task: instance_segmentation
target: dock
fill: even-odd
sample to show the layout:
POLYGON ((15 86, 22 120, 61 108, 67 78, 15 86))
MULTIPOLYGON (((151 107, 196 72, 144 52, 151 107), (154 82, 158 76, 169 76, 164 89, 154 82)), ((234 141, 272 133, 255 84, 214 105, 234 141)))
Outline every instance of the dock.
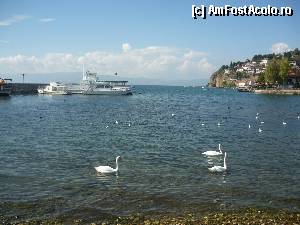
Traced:
POLYGON ((39 87, 43 87, 43 88, 49 84, 41 83, 12 83, 12 95, 23 95, 38 94, 37 88, 38 89, 39 87))
POLYGON ((258 89, 254 90, 254 93, 257 94, 264 94, 281 95, 300 95, 300 89, 258 89))

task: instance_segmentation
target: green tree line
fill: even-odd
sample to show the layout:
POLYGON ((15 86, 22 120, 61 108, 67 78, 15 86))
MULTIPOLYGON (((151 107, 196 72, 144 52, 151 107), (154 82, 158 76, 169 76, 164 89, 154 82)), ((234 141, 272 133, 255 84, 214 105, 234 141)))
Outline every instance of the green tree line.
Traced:
POLYGON ((276 83, 285 85, 284 84, 286 83, 287 79, 288 72, 290 68, 290 66, 288 58, 284 57, 280 59, 272 59, 270 63, 268 63, 267 67, 264 73, 260 75, 259 80, 261 82, 276 83))
MULTIPOLYGON (((294 50, 286 52, 283 53, 283 57, 288 58, 288 60, 290 60, 292 59, 296 61, 298 65, 300 62, 300 50, 297 48, 294 49, 294 50)), ((252 61, 254 61, 258 62, 263 59, 266 59, 271 60, 276 57, 279 56, 273 53, 274 54, 262 54, 254 55, 254 58, 253 56, 252 61)))

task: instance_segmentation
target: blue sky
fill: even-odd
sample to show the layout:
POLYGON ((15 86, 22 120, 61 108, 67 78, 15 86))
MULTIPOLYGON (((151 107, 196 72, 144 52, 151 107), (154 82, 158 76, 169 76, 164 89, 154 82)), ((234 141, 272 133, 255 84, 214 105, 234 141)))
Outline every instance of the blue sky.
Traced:
POLYGON ((296 1, 242 1, 194 1, 184 0, 162 1, 155 0, 147 1, 136 1, 116 0, 112 1, 96 0, 75 1, 67 0, 38 1, 28 0, 21 1, 13 0, 0 0, 0 74, 8 74, 15 75, 23 72, 29 74, 40 74, 41 80, 46 80, 47 74, 80 72, 82 63, 88 68, 102 74, 111 74, 115 71, 119 72, 120 76, 167 82, 171 83, 175 80, 195 80, 208 79, 212 72, 223 64, 227 64, 231 61, 242 60, 251 57, 255 54, 272 52, 272 44, 283 43, 291 49, 300 47, 299 18, 300 3, 296 1), (191 8, 192 4, 199 5, 203 4, 207 6, 211 4, 222 6, 229 4, 233 6, 253 5, 258 6, 289 6, 293 8, 295 14, 290 17, 209 17, 205 20, 200 19, 194 20, 191 15, 191 8))

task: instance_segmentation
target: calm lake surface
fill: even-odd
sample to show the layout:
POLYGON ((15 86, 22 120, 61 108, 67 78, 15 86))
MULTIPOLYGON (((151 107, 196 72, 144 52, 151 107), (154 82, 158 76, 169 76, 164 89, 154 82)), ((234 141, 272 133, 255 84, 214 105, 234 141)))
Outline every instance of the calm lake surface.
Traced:
POLYGON ((257 95, 250 93, 239 93, 234 90, 218 89, 204 89, 197 87, 135 86, 136 93, 131 96, 83 96, 79 95, 65 96, 15 96, 0 99, 0 133, 1 137, 0 156, 0 214, 10 220, 28 219, 68 215, 90 217, 102 215, 128 215, 138 213, 186 213, 236 209, 244 207, 262 207, 295 211, 300 211, 300 120, 296 119, 300 111, 300 96, 279 96, 257 95), (219 142, 227 153, 228 172, 224 174, 212 174, 207 170, 210 166, 223 164, 223 157, 205 158, 201 153, 208 150, 217 150, 219 142), (118 175, 100 175, 94 170, 94 166, 107 165, 114 167, 117 154, 121 156, 118 175), (258 132, 259 126, 264 132, 258 132), (255 118, 258 111, 259 119, 255 118), (288 122, 284 127, 283 121, 288 122), (115 124, 116 119, 120 124, 115 124))

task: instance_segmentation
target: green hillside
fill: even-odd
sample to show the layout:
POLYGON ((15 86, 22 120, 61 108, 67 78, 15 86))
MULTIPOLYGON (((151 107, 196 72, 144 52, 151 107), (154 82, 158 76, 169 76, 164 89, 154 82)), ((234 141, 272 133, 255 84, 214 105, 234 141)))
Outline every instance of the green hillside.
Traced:
POLYGON ((281 83, 285 82, 286 78, 291 71, 299 72, 300 58, 300 52, 297 47, 294 50, 280 54, 274 54, 254 55, 251 60, 247 59, 246 61, 230 62, 230 64, 221 66, 220 69, 213 73, 210 78, 209 86, 214 87, 234 87, 239 82, 265 82, 274 83, 276 82, 281 83))

